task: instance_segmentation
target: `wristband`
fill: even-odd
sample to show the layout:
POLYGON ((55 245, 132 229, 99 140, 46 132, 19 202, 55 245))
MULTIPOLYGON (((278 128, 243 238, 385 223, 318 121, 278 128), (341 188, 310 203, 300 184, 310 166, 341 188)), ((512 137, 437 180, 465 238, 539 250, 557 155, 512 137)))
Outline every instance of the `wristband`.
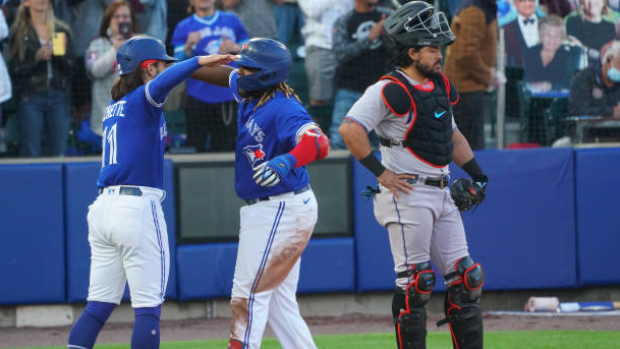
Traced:
POLYGON ((369 155, 362 159, 358 160, 361 164, 374 174, 378 178, 386 169, 381 163, 374 155, 372 151, 369 155))
POLYGON ((475 157, 469 161, 462 166, 462 169, 476 182, 481 182, 485 183, 489 181, 487 177, 483 172, 475 157))

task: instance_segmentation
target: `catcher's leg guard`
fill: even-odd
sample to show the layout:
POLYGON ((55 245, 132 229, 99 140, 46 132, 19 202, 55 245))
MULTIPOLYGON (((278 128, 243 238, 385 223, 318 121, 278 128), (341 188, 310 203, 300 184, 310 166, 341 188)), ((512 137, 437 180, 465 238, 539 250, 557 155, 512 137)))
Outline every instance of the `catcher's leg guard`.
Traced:
POLYGON ((454 349, 483 349, 483 328, 482 315, 480 305, 480 298, 484 281, 484 274, 480 265, 467 256, 458 260, 455 264, 456 272, 446 275, 445 278, 448 286, 446 292, 446 296, 444 308, 446 316, 445 320, 439 322, 438 326, 448 321, 451 331, 454 349))
POLYGON ((392 307, 398 349, 425 349, 426 329, 426 311, 425 306, 435 285, 436 278, 429 262, 425 262, 412 266, 410 271, 399 273, 398 277, 411 277, 411 282, 404 292, 401 288, 397 288, 394 295, 392 307))

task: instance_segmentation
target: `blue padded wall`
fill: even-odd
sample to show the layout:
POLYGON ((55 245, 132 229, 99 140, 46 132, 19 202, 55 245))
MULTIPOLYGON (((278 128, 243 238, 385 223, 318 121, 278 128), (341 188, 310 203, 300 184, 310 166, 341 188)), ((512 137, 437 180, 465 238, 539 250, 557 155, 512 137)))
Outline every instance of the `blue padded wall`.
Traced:
MULTIPOLYGON (((574 157, 572 149, 536 149, 538 150, 484 151, 476 153, 477 159, 490 178, 486 201, 474 212, 465 212, 463 216, 471 257, 483 265, 486 275, 486 289, 512 289, 577 287, 574 183, 574 157)), ((357 288, 360 292, 392 289, 394 284, 393 262, 390 251, 387 233, 375 220, 371 201, 364 201, 359 194, 367 185, 376 183, 376 179, 356 161, 354 161, 354 191, 357 288)), ((452 166, 452 179, 466 176, 459 167, 452 166)), ((439 277, 435 291, 444 291, 443 281, 439 277)))
MULTIPOLYGON (((67 259, 67 301, 72 302, 80 302, 85 301, 88 290, 90 262, 90 251, 88 241, 88 227, 86 219, 88 207, 95 199, 98 194, 96 183, 101 164, 98 162, 90 163, 71 163, 65 164, 65 200, 67 209, 66 213, 67 259)), ((167 225, 171 257, 171 267, 166 298, 176 298, 176 271, 174 265, 176 249, 175 239, 176 233, 176 226, 174 204, 174 176, 172 162, 167 160, 164 164, 164 188, 167 194, 163 204, 164 213, 167 225)), ((129 299, 127 289, 123 300, 129 299)))
POLYGON ((71 163, 65 164, 65 203, 67 208, 66 215, 67 284, 67 301, 72 302, 85 301, 88 292, 90 259, 90 248, 88 242, 88 227, 86 217, 89 205, 94 201, 98 194, 96 182, 101 165, 100 161, 91 163, 71 163))
MULTIPOLYGON (((529 149, 505 151, 484 151, 476 153, 476 158, 489 178, 486 201, 474 212, 467 212, 462 215, 472 258, 482 264, 486 275, 485 289, 496 290, 577 287, 577 276, 574 175, 574 153, 572 149, 529 149)), ((453 166, 452 179, 466 176, 460 168, 453 166)))
POLYGON ((213 243, 209 244, 179 245, 177 251, 178 299, 183 301, 186 300, 210 298, 223 297, 227 297, 231 294, 237 251, 237 243, 213 243))
POLYGON ((317 293, 355 291, 355 269, 354 246, 353 238, 322 238, 311 240, 308 245, 302 256, 298 289, 298 293, 317 293))
POLYGON ((372 200, 366 200, 359 194, 369 185, 377 185, 377 179, 355 159, 351 158, 353 162, 353 198, 354 229, 356 260, 355 270, 357 279, 357 291, 362 292, 388 290, 393 290, 395 277, 393 260, 391 254, 389 240, 387 232, 375 219, 372 200))
POLYGON ((60 303, 65 301, 65 254, 64 241, 62 164, 38 164, 34 165, 0 165, 0 220, 1 224, 0 235, 0 304, 17 304, 60 303))
POLYGON ((576 185, 577 203, 579 282, 583 286, 606 285, 620 285, 620 254, 618 250, 620 243, 620 221, 618 212, 620 208, 620 181, 615 177, 620 171, 620 149, 592 149, 576 151, 577 177, 576 185))
MULTIPOLYGON (((199 299, 221 297, 229 297, 231 293, 238 243, 212 243, 197 245, 182 245, 178 247, 177 266, 178 266, 179 290, 178 296, 179 300, 199 299)), ((311 240, 302 257, 298 293, 340 292, 355 290, 354 258, 353 238, 324 238, 311 240)))

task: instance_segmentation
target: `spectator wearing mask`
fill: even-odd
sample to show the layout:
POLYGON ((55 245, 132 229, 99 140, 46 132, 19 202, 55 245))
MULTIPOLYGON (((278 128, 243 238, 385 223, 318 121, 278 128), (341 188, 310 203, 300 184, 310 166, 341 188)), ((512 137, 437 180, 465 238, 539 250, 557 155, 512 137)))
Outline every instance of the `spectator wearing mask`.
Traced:
POLYGON ((44 133, 48 146, 46 156, 62 156, 66 148, 70 118, 68 90, 73 67, 71 58, 71 37, 69 27, 61 21, 56 20, 49 0, 24 0, 19 7, 16 18, 12 26, 9 41, 10 52, 9 57, 13 81, 19 92, 20 100, 19 112, 20 118, 20 155, 24 157, 40 157, 43 153, 41 148, 44 133))
POLYGON ((572 80, 569 101, 569 115, 578 116, 598 116, 620 118, 620 41, 615 41, 611 46, 604 54, 601 64, 595 67, 591 66, 583 70, 578 72, 572 80))
MULTIPOLYGON (((232 151, 234 147, 237 127, 237 105, 232 92, 229 88, 217 86, 193 79, 187 79, 186 85, 187 93, 186 107, 187 125, 187 144, 200 152, 207 151, 232 151)), ((238 54, 241 50, 241 46, 249 40, 247 31, 237 16, 233 13, 220 11, 215 9, 215 0, 190 0, 190 6, 188 10, 191 15, 182 21, 176 26, 171 41, 176 59, 185 59, 199 55, 222 54, 238 54)))
POLYGON ((85 63, 88 75, 91 80, 92 99, 92 103, 90 123, 92 131, 101 137, 102 134, 102 122, 103 114, 111 99, 111 88, 118 75, 116 64, 116 53, 119 47, 137 31, 137 27, 134 14, 131 10, 130 5, 127 1, 115 1, 109 5, 104 13, 98 36, 90 44, 86 52, 86 61, 85 63), (132 29, 127 33, 119 31, 119 27, 126 26, 132 29))
POLYGON ((378 0, 356 0, 354 9, 337 19, 334 24, 332 37, 333 43, 333 51, 339 64, 336 75, 335 84, 337 91, 334 100, 334 107, 329 136, 332 149, 347 149, 339 133, 339 128, 345 115, 362 95, 366 88, 377 81, 385 73, 389 71, 388 64, 391 56, 381 39, 385 32, 384 23, 388 13, 382 11, 377 8, 378 0))

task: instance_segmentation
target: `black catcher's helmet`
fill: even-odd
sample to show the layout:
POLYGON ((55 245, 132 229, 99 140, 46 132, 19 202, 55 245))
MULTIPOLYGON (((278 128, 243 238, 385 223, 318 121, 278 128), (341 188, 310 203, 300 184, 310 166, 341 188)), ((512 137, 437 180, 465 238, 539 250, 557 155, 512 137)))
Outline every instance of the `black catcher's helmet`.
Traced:
POLYGON ((398 8, 386 19, 384 24, 387 34, 387 41, 389 45, 399 50, 409 47, 418 46, 445 46, 450 44, 456 39, 451 30, 445 14, 440 11, 436 11, 434 7, 423 1, 411 1, 398 8))

